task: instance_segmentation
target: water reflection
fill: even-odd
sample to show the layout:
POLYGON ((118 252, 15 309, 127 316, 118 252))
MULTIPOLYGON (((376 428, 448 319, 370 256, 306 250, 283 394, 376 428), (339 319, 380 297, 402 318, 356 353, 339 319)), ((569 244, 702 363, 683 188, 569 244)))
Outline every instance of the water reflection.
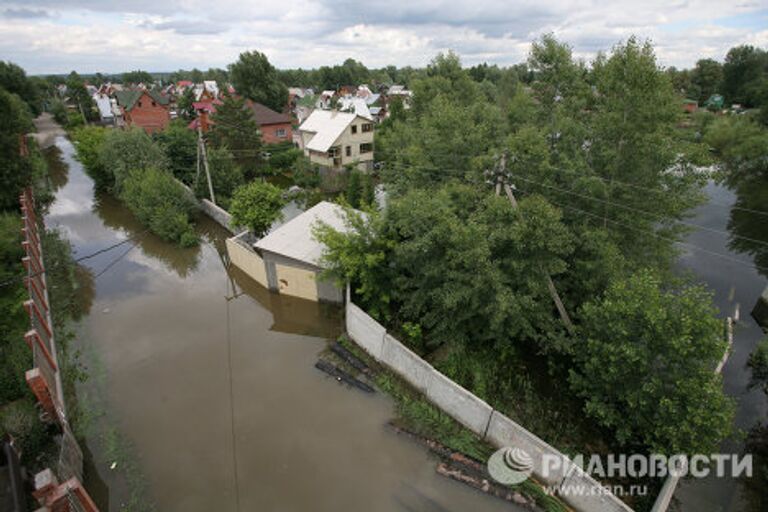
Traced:
POLYGON ((174 272, 180 277, 185 278, 197 269, 200 256, 200 247, 181 248, 160 238, 146 229, 130 211, 126 208, 113 196, 105 192, 96 191, 94 197, 93 210, 99 217, 106 227, 125 232, 128 238, 135 238, 142 253, 163 263, 166 268, 174 272))
POLYGON ((337 306, 287 296, 272 292, 253 280, 237 267, 230 266, 229 274, 235 283, 236 296, 246 294, 255 300, 267 310, 271 312, 273 317, 273 323, 268 330, 286 333, 327 338, 333 339, 342 333, 342 318, 341 309, 337 306))
POLYGON ((768 180, 756 178, 745 182, 733 188, 736 195, 736 201, 730 213, 728 224, 728 229, 732 235, 728 245, 731 250, 747 254, 752 257, 759 273, 764 276, 768 277, 768 213, 764 213, 768 207, 768 180))

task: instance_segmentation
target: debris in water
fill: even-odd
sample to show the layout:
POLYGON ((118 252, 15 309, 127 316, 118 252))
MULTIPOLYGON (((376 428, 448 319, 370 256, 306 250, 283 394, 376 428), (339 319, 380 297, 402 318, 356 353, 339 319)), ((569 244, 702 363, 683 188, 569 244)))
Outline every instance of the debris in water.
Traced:
POLYGON ((348 373, 334 365, 322 359, 316 362, 315 367, 331 376, 339 382, 343 382, 349 385, 368 393, 373 393, 375 392, 374 388, 350 375, 348 373))

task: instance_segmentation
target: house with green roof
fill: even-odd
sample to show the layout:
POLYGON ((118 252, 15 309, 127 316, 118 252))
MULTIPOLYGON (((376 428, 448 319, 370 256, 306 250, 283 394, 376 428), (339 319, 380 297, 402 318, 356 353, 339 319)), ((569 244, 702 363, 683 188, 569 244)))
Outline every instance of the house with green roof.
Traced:
POLYGON ((169 108, 170 98, 155 90, 135 89, 136 90, 117 91, 115 95, 122 114, 125 125, 131 127, 136 126, 142 128, 149 134, 164 130, 170 122, 170 113, 169 108))

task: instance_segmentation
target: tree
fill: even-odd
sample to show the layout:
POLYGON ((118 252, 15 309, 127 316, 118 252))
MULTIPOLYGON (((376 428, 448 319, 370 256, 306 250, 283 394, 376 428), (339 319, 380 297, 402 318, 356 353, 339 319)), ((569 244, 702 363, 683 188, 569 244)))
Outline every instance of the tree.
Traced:
POLYGON ((18 197, 21 189, 29 183, 32 177, 33 169, 29 159, 21 155, 21 141, 32 128, 31 116, 28 107, 16 94, 11 94, 0 87, 0 163, 0 207, 1 211, 18 208, 18 197))
POLYGON ((152 168, 164 170, 168 168, 168 161, 163 151, 142 129, 134 128, 127 130, 112 130, 108 132, 100 151, 100 160, 105 167, 105 178, 96 184, 120 195, 124 181, 132 171, 152 168))
POLYGON ((282 218, 282 209, 286 202, 280 188, 265 182, 255 181, 237 189, 233 195, 230 210, 233 225, 248 227, 255 236, 260 238, 265 235, 273 223, 282 218))
POLYGON ((179 110, 179 114, 184 120, 190 121, 194 118, 196 114, 193 105, 195 98, 194 92, 193 88, 189 87, 184 92, 179 98, 177 104, 179 110))
MULTIPOLYGON (((592 221, 601 218, 626 257, 643 265, 654 262, 665 267, 674 253, 670 239, 680 235, 681 227, 677 222, 692 207, 701 201, 699 190, 704 181, 693 172, 688 148, 674 135, 675 123, 680 113, 679 98, 674 92, 667 76, 658 66, 652 46, 630 38, 625 44, 616 46, 610 56, 597 60, 593 71, 597 95, 594 104, 594 112, 590 117, 589 164, 591 172, 601 183, 586 183, 580 173, 572 175, 569 180, 580 180, 583 186, 589 186, 589 193, 567 194, 558 200, 590 213, 592 221), (641 186, 647 191, 638 194, 637 186, 641 186), (674 167, 679 171, 674 173, 668 171, 674 167), (631 229, 618 229, 629 225, 631 229)), ((544 194, 551 197, 560 191, 551 189, 544 194)), ((570 183, 560 189, 573 189, 570 183)))
POLYGON ((96 188, 102 189, 110 186, 113 182, 113 176, 101 160, 102 147, 107 136, 107 129, 96 126, 86 126, 75 129, 72 133, 72 138, 75 144, 77 159, 82 163, 85 170, 94 181, 96 188))
POLYGON ((723 65, 723 80, 722 91, 728 103, 738 103, 748 107, 754 107, 760 105, 762 92, 768 85, 768 52, 749 45, 742 45, 730 49, 723 65))
POLYGON ((263 104, 279 112, 283 110, 287 103, 288 95, 286 86, 280 80, 278 74, 265 55, 257 51, 243 52, 235 63, 229 65, 229 71, 234 88, 240 94, 252 100, 263 104))
POLYGON ((70 101, 74 104, 81 115, 84 122, 95 119, 98 114, 95 110, 95 105, 91 96, 86 88, 84 80, 73 70, 68 76, 66 81, 67 91, 70 101))
POLYGON ((360 170, 352 169, 348 171, 346 191, 346 199, 352 208, 360 208, 362 190, 361 175, 360 170))
POLYGON ((162 238, 176 243, 183 247, 189 247, 198 244, 198 238, 190 221, 195 207, 189 194, 167 171, 151 167, 132 169, 123 182, 120 197, 139 220, 151 230, 162 238))
POLYGON ((174 121, 164 130, 153 134, 153 139, 164 152, 168 162, 169 168, 173 175, 187 185, 192 185, 195 179, 197 166, 198 137, 196 133, 188 128, 183 122, 174 121))
POLYGON ((582 312, 583 341, 575 354, 576 366, 570 377, 573 390, 585 399, 585 412, 601 425, 614 431, 618 441, 626 446, 644 447, 654 453, 673 454, 713 453, 730 432, 735 406, 723 393, 721 377, 713 372, 727 347, 722 323, 715 317, 711 294, 700 286, 685 286, 679 289, 665 289, 659 276, 650 270, 642 270, 625 279, 615 282, 603 297, 585 305, 582 312))
POLYGON ((0 87, 11 93, 18 95, 29 107, 34 115, 40 114, 42 95, 41 84, 30 78, 26 74, 23 68, 11 62, 0 61, 0 87))
POLYGON ((142 83, 149 87, 153 84, 154 80, 153 76, 149 73, 145 71, 139 70, 135 70, 129 72, 123 73, 121 79, 123 83, 128 84, 134 84, 134 85, 142 83))
POLYGON ((259 127, 250 109, 246 107, 244 99, 232 96, 226 96, 222 104, 217 106, 216 112, 212 117, 213 126, 209 135, 209 139, 215 148, 228 148, 235 156, 235 160, 249 178, 255 177, 261 160, 260 156, 262 143, 259 127))
MULTIPOLYGON (((225 209, 229 208, 230 201, 235 190, 244 183, 244 179, 242 171, 236 163, 232 154, 225 148, 215 148, 208 151, 208 159, 210 172, 215 196, 218 204, 225 209)), ((198 197, 208 197, 209 191, 206 177, 201 175, 196 184, 196 193, 198 197)))
POLYGON ((697 99, 701 105, 714 94, 718 93, 723 79, 723 68, 720 63, 712 59, 700 59, 697 63, 691 74, 691 84, 698 89, 698 97, 693 99, 697 99))

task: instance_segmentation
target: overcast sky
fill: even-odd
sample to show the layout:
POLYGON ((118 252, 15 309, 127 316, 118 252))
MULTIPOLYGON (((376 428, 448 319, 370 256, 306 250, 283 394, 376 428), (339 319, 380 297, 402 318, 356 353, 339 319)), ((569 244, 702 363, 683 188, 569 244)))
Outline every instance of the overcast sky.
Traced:
POLYGON ((290 1, 234 0, 0 0, 0 59, 18 63, 30 73, 115 72, 136 69, 171 71, 181 68, 224 67, 246 49, 262 50, 278 68, 311 67, 340 63, 349 56, 373 68, 389 64, 422 66, 439 52, 453 48, 466 66, 485 61, 507 66, 525 60, 531 40, 549 31, 572 45, 577 56, 590 60, 598 50, 609 50, 611 46, 632 34, 654 41, 661 64, 690 68, 702 56, 722 60, 729 47, 746 43, 768 48, 768 3, 764 0, 644 0, 561 1, 545 0, 384 0, 294 0, 290 1))

